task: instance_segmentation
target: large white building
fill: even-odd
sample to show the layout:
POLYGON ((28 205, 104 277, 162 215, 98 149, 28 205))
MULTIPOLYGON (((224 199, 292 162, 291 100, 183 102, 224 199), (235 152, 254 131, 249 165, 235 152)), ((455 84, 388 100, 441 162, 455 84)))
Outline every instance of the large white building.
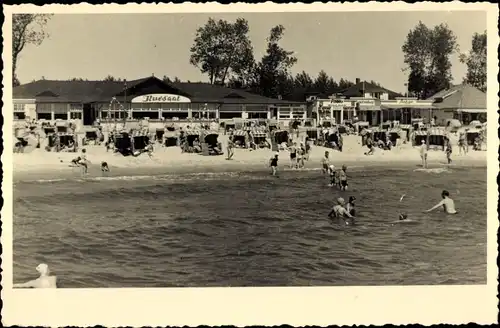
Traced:
POLYGON ((323 99, 315 99, 312 104, 314 117, 318 120, 319 124, 326 122, 342 123, 346 121, 351 121, 356 117, 357 121, 367 122, 370 126, 375 126, 387 121, 398 121, 402 124, 411 124, 412 119, 419 118, 426 123, 433 121, 438 125, 445 125, 450 119, 457 118, 465 123, 476 120, 486 121, 486 94, 476 88, 465 85, 454 86, 447 90, 444 90, 425 100, 410 97, 406 97, 371 83, 357 79, 356 84, 339 94, 323 99))

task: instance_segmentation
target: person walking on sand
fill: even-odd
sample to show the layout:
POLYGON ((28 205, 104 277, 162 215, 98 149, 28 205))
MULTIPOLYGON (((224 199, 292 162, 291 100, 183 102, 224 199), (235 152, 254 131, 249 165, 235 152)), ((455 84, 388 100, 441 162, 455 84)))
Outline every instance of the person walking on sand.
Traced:
POLYGON ((228 155, 226 159, 229 160, 231 160, 234 154, 234 145, 231 137, 228 139, 227 150, 228 155))
POLYGON ((464 132, 460 132, 459 137, 458 144, 459 150, 459 154, 462 154, 462 151, 464 155, 467 154, 467 149, 465 133, 464 132))
POLYGON ((273 157, 269 160, 269 164, 271 168, 272 172, 272 174, 274 177, 277 173, 278 163, 278 158, 279 154, 277 153, 275 153, 273 157))
POLYGON ((422 140, 421 142, 420 151, 420 155, 422 162, 422 166, 423 168, 427 168, 427 149, 426 140, 422 140))
POLYGON ((37 266, 36 271, 41 275, 36 279, 32 280, 25 283, 17 284, 12 285, 15 288, 57 288, 57 276, 50 276, 50 271, 47 264, 42 263, 37 266))
POLYGON ((423 212, 430 212, 440 207, 443 207, 444 212, 448 214, 456 214, 457 212, 455 209, 455 205, 453 199, 450 198, 450 194, 447 190, 443 190, 441 194, 442 200, 437 204, 433 207, 423 212))

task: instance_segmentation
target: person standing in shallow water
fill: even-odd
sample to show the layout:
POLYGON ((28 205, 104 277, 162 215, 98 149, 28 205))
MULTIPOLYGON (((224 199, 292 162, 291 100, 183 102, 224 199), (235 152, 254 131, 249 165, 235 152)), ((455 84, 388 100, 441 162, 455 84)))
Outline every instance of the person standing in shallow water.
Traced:
POLYGON ((450 142, 448 139, 445 152, 446 153, 447 163, 450 164, 452 163, 451 155, 452 153, 452 147, 450 142))
POLYGON ((325 151, 324 156, 321 161, 322 166, 322 170, 323 174, 328 173, 329 171, 330 163, 329 156, 329 152, 327 151, 325 151))
POLYGON ((420 151, 420 155, 422 162, 422 166, 423 168, 427 168, 427 155, 428 157, 427 151, 427 147, 426 140, 422 140, 421 143, 420 151))
POLYGON ((347 169, 346 165, 342 165, 342 169, 339 172, 339 178, 338 180, 339 186, 342 191, 346 191, 348 188, 347 175, 346 171, 347 169))

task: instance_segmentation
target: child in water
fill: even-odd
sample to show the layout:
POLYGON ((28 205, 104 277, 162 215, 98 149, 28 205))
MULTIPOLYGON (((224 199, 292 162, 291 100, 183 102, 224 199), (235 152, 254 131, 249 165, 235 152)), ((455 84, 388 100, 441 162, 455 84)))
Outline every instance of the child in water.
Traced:
POLYGON ((330 176, 330 182, 329 186, 332 187, 336 184, 336 174, 335 167, 334 165, 330 165, 328 168, 329 178, 330 176))
POLYGON ((341 170, 339 172, 339 186, 342 191, 346 191, 348 189, 348 185, 346 172, 347 168, 346 165, 343 165, 341 170))

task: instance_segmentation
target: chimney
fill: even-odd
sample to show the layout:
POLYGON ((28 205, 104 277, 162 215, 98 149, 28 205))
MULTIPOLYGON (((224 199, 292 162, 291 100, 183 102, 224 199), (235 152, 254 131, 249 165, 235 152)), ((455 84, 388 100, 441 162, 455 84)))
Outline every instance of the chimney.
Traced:
POLYGON ((355 79, 356 83, 355 82, 356 86, 358 84, 361 82, 360 78, 357 78, 355 79))

